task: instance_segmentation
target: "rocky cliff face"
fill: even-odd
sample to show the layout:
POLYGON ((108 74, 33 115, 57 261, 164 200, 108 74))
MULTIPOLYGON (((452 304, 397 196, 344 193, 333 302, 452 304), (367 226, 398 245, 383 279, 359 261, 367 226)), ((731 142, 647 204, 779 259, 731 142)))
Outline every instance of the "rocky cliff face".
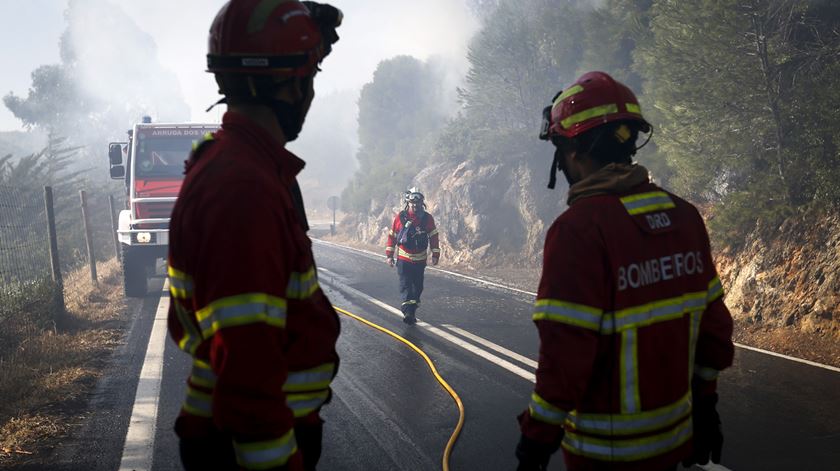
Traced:
MULTIPOLYGON (((481 164, 473 162, 465 162, 458 164, 440 164, 428 167, 415 177, 414 183, 426 196, 427 210, 434 216, 440 231, 442 259, 449 263, 471 269, 502 264, 532 264, 541 261, 543 239, 548 226, 563 209, 564 189, 549 193, 544 186, 545 176, 523 163, 514 166, 499 164, 481 164)), ((371 216, 363 217, 356 216, 345 219, 342 224, 358 241, 384 248, 388 232, 396 213, 401 209, 399 197, 395 195, 388 203, 372 202, 371 216)))
POLYGON ((757 229, 747 240, 744 248, 735 253, 723 249, 716 259, 726 293, 726 301, 735 319, 750 324, 761 324, 773 327, 794 327, 804 332, 829 335, 840 342, 840 218, 837 214, 811 212, 788 220, 775 231, 757 229))

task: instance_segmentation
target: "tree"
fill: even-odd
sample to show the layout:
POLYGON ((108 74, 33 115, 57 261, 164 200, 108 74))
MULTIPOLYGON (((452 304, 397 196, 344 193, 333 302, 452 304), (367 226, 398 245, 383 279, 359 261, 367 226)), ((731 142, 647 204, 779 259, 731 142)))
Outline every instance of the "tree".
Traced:
MULTIPOLYGON (((85 146, 76 154, 74 165, 85 168, 103 168, 106 161, 103 157, 108 140, 122 140, 124 131, 146 114, 168 121, 181 121, 189 119, 189 110, 180 95, 180 87, 174 75, 161 67, 157 60, 156 45, 149 35, 139 30, 133 20, 123 11, 106 0, 71 0, 65 13, 67 28, 60 38, 60 64, 41 65, 32 72, 32 84, 26 97, 19 97, 11 93, 4 96, 3 101, 7 108, 29 128, 36 128, 66 137, 71 145, 85 146)), ((103 178, 107 174, 103 171, 99 174, 103 178)))
POLYGON ((449 106, 445 99, 443 76, 433 62, 423 62, 409 56, 400 56, 380 62, 374 74, 373 81, 363 86, 359 100, 358 128, 360 147, 357 157, 359 168, 350 184, 344 191, 342 200, 345 208, 363 212, 369 210, 371 199, 379 200, 400 193, 410 183, 412 176, 421 170, 427 163, 429 151, 435 135, 446 123, 449 106))

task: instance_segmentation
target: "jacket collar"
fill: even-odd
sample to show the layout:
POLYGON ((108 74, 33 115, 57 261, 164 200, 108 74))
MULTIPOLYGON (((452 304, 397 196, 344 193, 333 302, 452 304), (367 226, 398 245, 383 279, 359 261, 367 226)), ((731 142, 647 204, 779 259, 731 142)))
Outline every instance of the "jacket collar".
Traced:
POLYGON ((567 202, 569 206, 581 199, 593 196, 608 194, 621 194, 639 185, 650 181, 648 170, 643 166, 636 164, 622 164, 612 163, 603 167, 587 177, 571 186, 568 193, 567 202))
POLYGON ((294 177, 304 168, 305 162, 287 149, 271 134, 245 115, 228 110, 223 116, 222 123, 222 128, 226 131, 244 136, 246 140, 265 152, 277 166, 281 173, 294 177))

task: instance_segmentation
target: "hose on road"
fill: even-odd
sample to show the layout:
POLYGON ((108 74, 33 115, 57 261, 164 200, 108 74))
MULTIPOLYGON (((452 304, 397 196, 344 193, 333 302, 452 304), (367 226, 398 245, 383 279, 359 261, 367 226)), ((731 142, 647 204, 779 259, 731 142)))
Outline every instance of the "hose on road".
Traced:
POLYGON ((338 307, 333 306, 337 311, 366 325, 389 335, 400 341, 408 346, 416 352, 425 360, 436 379, 449 394, 453 399, 459 411, 459 419, 457 424, 447 443, 442 459, 442 465, 443 471, 449 471, 449 459, 453 448, 463 426, 465 417, 464 407, 460 398, 454 390, 442 377, 427 354, 413 343, 399 335, 383 327, 338 307))

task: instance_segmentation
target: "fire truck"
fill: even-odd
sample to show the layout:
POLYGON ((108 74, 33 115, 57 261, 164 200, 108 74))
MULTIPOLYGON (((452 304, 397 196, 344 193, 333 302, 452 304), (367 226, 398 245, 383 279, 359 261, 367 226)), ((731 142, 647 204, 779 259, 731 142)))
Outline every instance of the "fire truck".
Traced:
POLYGON ((119 212, 117 236, 121 251, 121 262, 123 270, 124 292, 127 297, 141 297, 147 294, 148 279, 155 274, 158 259, 167 257, 169 223, 172 211, 184 177, 184 163, 196 142, 202 139, 205 134, 215 132, 220 126, 216 124, 174 124, 152 123, 150 118, 145 117, 128 131, 128 142, 114 142, 109 144, 110 178, 124 180, 126 200, 125 208, 119 212))

